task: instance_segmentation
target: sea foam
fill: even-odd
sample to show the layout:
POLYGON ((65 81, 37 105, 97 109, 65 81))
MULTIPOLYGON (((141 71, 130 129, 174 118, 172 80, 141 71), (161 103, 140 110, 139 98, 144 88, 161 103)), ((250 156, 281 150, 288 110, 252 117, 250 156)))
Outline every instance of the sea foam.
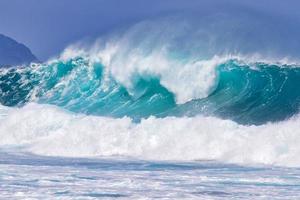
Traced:
POLYGON ((1 107, 0 135, 1 139, 0 144, 3 147, 17 146, 26 151, 41 155, 56 156, 86 157, 93 156, 127 156, 141 159, 164 160, 212 160, 248 164, 269 164, 289 166, 300 166, 299 156, 300 151, 299 118, 295 117, 283 122, 273 123, 257 126, 244 126, 229 120, 224 120, 213 117, 196 116, 191 118, 185 117, 178 118, 174 117, 159 118, 151 117, 143 120, 139 123, 134 123, 131 119, 126 117, 118 119, 70 113, 53 106, 35 104, 31 103, 22 108, 5 109, 1 107))

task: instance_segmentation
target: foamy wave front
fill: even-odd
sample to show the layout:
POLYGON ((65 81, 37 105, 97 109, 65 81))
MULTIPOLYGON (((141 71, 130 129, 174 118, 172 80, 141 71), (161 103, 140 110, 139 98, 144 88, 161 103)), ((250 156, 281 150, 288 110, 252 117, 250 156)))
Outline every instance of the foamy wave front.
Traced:
POLYGON ((133 123, 130 118, 115 119, 111 118, 76 114, 66 112, 54 106, 34 104, 29 104, 22 108, 7 109, 1 106, 0 137, 0 146, 21 146, 24 150, 37 154, 53 156, 70 156, 75 157, 98 156, 128 156, 143 159, 166 160, 215 160, 229 162, 249 164, 271 164, 289 166, 300 166, 299 148, 300 138, 299 132, 300 128, 300 119, 295 117, 286 121, 258 126, 248 126, 240 125, 232 121, 209 117, 198 116, 191 118, 186 117, 178 118, 174 117, 158 118, 151 117, 143 120, 139 123, 133 123))

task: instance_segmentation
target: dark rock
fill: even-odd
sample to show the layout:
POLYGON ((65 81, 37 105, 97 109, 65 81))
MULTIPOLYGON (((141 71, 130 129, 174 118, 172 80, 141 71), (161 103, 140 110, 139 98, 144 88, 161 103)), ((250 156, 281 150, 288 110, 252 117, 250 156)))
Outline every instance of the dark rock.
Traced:
POLYGON ((12 66, 19 65, 28 64, 32 62, 38 62, 37 58, 33 55, 29 48, 22 44, 4 35, 0 34, 0 67, 12 66))

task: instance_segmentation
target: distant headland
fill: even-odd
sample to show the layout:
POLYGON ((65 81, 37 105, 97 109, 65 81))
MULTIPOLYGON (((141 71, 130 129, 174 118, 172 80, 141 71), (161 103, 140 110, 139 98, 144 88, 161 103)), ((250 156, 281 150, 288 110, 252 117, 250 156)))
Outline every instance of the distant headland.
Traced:
POLYGON ((34 54, 32 53, 30 49, 23 44, 18 42, 15 40, 9 37, 2 34, 0 34, 0 67, 4 67, 11 66, 29 64, 29 63, 38 61, 38 60, 34 54))

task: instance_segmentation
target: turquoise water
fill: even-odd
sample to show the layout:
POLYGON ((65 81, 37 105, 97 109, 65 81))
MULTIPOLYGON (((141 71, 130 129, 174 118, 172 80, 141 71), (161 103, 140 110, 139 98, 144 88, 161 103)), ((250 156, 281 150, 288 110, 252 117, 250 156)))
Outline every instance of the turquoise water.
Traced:
MULTIPOLYGON (((103 64, 84 57, 77 57, 71 59, 57 60, 42 64, 32 64, 31 66, 0 69, 0 176, 0 198, 11 199, 155 199, 297 199, 300 194, 299 165, 300 125, 299 121, 300 91, 297 87, 300 80, 300 69, 298 65, 271 64, 266 62, 247 62, 240 59, 226 59, 206 69, 207 63, 196 68, 169 68, 166 73, 156 73, 150 70, 142 70, 121 78, 114 70, 103 64), (192 71, 202 67, 203 71, 192 71)), ((128 68, 124 68, 121 74, 126 74, 128 68)))
MULTIPOLYGON (((131 19, 137 24, 132 24, 124 18, 122 26, 108 27, 97 41, 84 40, 65 48, 60 55, 45 62, 0 69, 0 199, 18 200, 53 199, 65 200, 72 199, 198 199, 209 200, 240 199, 247 200, 300 199, 300 88, 300 71, 297 17, 297 8, 290 10, 290 6, 282 6, 279 10, 260 1, 253 7, 248 2, 209 4, 201 1, 202 12, 189 6, 180 7, 174 12, 162 9, 157 16, 145 16, 139 19, 131 19)), ((176 2, 170 1, 161 3, 162 7, 176 2)), ((80 28, 80 22, 73 20, 75 28, 80 28)), ((62 32, 57 27, 50 31, 62 32)), ((90 20, 104 21, 100 18, 90 20)))
POLYGON ((104 116, 118 117, 129 116, 137 120, 151 116, 163 117, 170 116, 195 116, 200 114, 220 117, 226 119, 230 119, 243 124, 263 124, 267 122, 281 121, 294 115, 299 111, 300 99, 300 92, 297 88, 300 78, 300 70, 298 66, 288 65, 270 64, 259 62, 248 64, 242 61, 232 59, 217 65, 215 69, 217 76, 214 82, 214 86, 205 98, 193 99, 184 103, 176 103, 175 94, 162 84, 159 76, 144 74, 136 74, 131 77, 132 87, 128 88, 116 80, 113 75, 105 73, 105 67, 100 63, 92 62, 83 58, 78 58, 65 61, 58 61, 48 64, 35 65, 27 68, 21 68, 1 69, 0 74, 0 86, 1 90, 0 103, 6 106, 22 106, 29 102, 35 102, 55 105, 73 112, 104 116))

